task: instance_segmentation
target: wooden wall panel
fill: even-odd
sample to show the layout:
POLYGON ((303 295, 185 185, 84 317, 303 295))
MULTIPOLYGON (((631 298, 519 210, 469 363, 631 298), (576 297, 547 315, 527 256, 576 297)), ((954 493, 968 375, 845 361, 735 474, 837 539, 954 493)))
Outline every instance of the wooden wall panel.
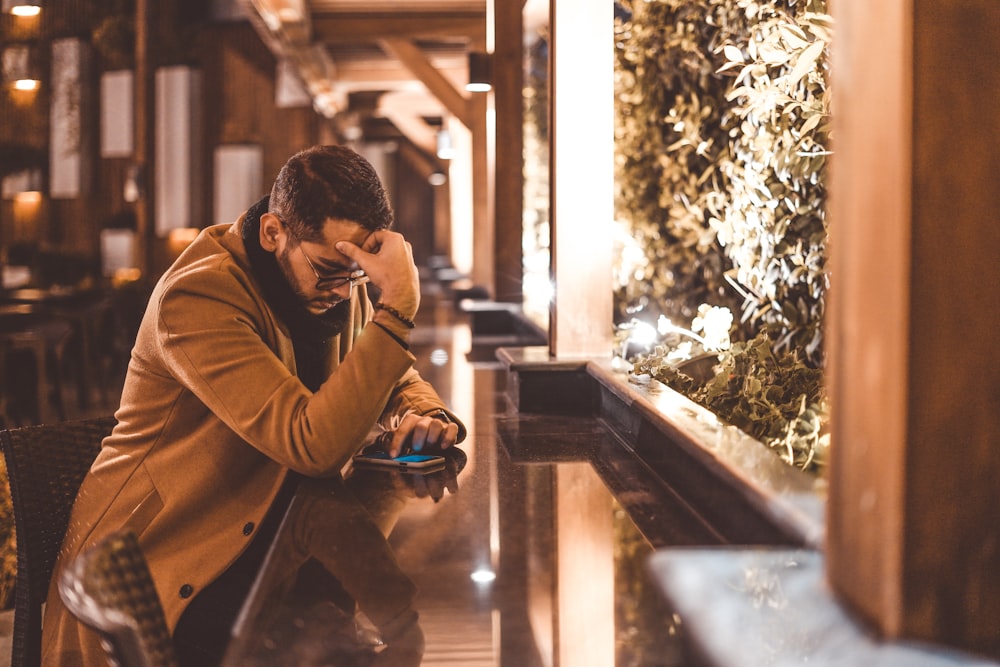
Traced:
MULTIPOLYGON (((275 104, 275 60, 249 24, 244 22, 200 23, 197 32, 171 30, 179 21, 187 21, 185 5, 176 0, 155 3, 154 25, 149 36, 150 67, 183 63, 201 70, 204 92, 200 100, 204 132, 197 159, 207 184, 213 182, 213 151, 219 143, 259 143, 263 150, 263 179, 267 186, 290 154, 319 140, 321 119, 310 107, 278 109, 275 104)), ((135 224, 136 204, 124 200, 124 186, 128 169, 135 157, 99 157, 100 116, 98 107, 88 120, 87 130, 93 139, 86 161, 93 177, 91 187, 76 198, 56 200, 45 199, 35 213, 26 217, 23 209, 15 212, 12 200, 0 200, 0 258, 16 240, 29 240, 50 251, 86 255, 95 268, 99 267, 100 232, 103 228, 135 224)), ((0 171, 11 167, 12 154, 2 148, 14 141, 36 150, 45 166, 49 149, 49 91, 43 80, 42 90, 32 94, 14 94, 6 88, 0 94, 0 171)), ((73 0, 61 3, 46 3, 40 18, 27 25, 6 14, 0 15, 0 42, 10 38, 34 38, 45 44, 59 36, 77 35, 88 39, 110 9, 101 3, 73 0)), ((123 68, 121 61, 112 62, 98 53, 85 75, 91 90, 98 91, 102 72, 123 68)), ((152 237, 151 278, 155 278, 172 259, 164 240, 152 237)), ((194 220, 202 226, 212 221, 212 189, 207 186, 195 205, 194 220)), ((144 156, 152 163, 154 156, 144 156)))
POLYGON ((263 184, 266 191, 283 164, 293 153, 318 141, 321 119, 311 107, 278 108, 275 103, 275 94, 277 62, 248 23, 221 24, 206 36, 205 76, 207 133, 206 142, 211 149, 220 144, 252 143, 261 145, 263 156, 263 184))
MULTIPOLYGON (((29 39, 37 42, 41 56, 42 88, 35 96, 18 94, 5 89, 0 94, 0 145, 12 142, 25 144, 42 152, 46 157, 44 168, 48 176, 48 166, 51 94, 51 41, 66 37, 81 37, 86 40, 103 15, 107 13, 107 6, 84 0, 68 0, 60 3, 46 3, 40 16, 28 19, 0 14, 0 41, 29 39)), ((113 215, 116 203, 103 186, 105 179, 96 155, 97 113, 90 113, 83 131, 88 133, 89 148, 82 158, 91 181, 77 198, 52 200, 46 197, 35 219, 28 222, 17 220, 10 202, 0 202, 0 253, 13 242, 21 240, 34 241, 44 251, 88 256, 95 267, 99 250, 98 235, 100 226, 113 215)), ((97 90, 100 61, 93 58, 82 74, 89 91, 97 90)))

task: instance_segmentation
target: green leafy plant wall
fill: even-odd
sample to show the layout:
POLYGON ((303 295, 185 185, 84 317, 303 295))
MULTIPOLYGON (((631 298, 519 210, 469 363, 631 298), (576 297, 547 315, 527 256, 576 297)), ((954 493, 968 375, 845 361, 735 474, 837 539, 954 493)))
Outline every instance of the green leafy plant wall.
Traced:
POLYGON ((725 308, 739 314, 729 334, 735 342, 698 350, 716 362, 710 375, 689 373, 665 338, 646 350, 633 351, 634 373, 651 376, 678 389, 777 450, 788 463, 813 470, 822 464, 826 402, 822 378, 826 270, 825 178, 828 154, 830 102, 828 56, 833 27, 824 0, 637 0, 620 2, 616 27, 616 215, 622 230, 616 297, 618 321, 624 330, 637 320, 661 324, 658 331, 685 330, 662 322, 704 320, 708 312, 725 308))
POLYGON ((718 59, 712 52, 732 30, 719 25, 716 15, 721 14, 727 24, 732 13, 719 2, 639 2, 622 2, 631 19, 616 21, 616 179, 615 202, 616 216, 623 226, 623 245, 618 268, 617 294, 618 314, 621 320, 636 312, 691 318, 701 302, 735 303, 735 298, 723 277, 728 265, 714 229, 708 223, 708 197, 724 188, 719 164, 728 157, 728 132, 725 127, 727 81, 715 74, 718 59))

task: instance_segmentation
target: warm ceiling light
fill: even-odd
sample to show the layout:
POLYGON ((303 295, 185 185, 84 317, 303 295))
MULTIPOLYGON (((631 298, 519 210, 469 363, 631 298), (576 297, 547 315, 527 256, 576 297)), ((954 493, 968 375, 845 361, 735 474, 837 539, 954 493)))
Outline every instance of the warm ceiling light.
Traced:
POLYGON ((300 7, 282 7, 277 14, 280 21, 284 23, 294 23, 304 21, 304 15, 300 7))
POLYGON ((468 53, 468 63, 469 79, 465 89, 470 92, 489 92, 492 88, 492 57, 489 53, 475 52, 468 53))
POLYGON ((168 249, 173 256, 176 257, 193 242, 201 230, 196 227, 180 227, 171 229, 168 235, 167 242, 168 249))
POLYGON ((345 108, 344 99, 343 95, 333 90, 325 90, 313 95, 313 105, 315 110, 326 118, 333 118, 338 113, 345 108))
POLYGON ((447 129, 441 129, 437 132, 436 139, 436 154, 439 159, 446 160, 450 160, 455 157, 456 151, 453 145, 450 133, 447 129))
POLYGON ((36 194, 40 195, 42 188, 42 171, 37 168, 29 168, 12 173, 4 177, 0 183, 0 190, 5 199, 32 199, 36 194))
POLYGON ((26 2, 23 0, 3 0, 3 12, 18 16, 37 16, 40 12, 41 8, 39 2, 26 2))
POLYGON ((35 190, 19 193, 18 193, 13 197, 15 202, 22 205, 37 205, 41 203, 42 199, 42 192, 35 190))
POLYGON ((17 90, 28 91, 37 90, 40 86, 39 60, 36 48, 28 44, 13 44, 4 48, 0 57, 2 61, 2 77, 4 82, 17 90))

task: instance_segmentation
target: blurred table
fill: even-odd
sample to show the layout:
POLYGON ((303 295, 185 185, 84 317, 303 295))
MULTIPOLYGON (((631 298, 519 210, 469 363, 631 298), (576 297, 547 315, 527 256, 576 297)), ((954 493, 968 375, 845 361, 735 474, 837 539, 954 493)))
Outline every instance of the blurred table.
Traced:
POLYGON ((75 301, 92 294, 96 290, 57 286, 47 288, 33 287, 24 287, 9 289, 3 289, 0 293, 0 302, 7 303, 36 304, 34 305, 50 304, 75 301))
MULTIPOLYGON (((37 313, 44 313, 54 320, 61 320, 69 324, 72 330, 72 339, 66 344, 72 348, 72 360, 75 366, 77 399, 80 408, 88 408, 91 403, 91 389, 96 387, 103 402, 107 402, 108 379, 101 369, 100 361, 103 355, 101 343, 113 335, 113 297, 109 292, 99 289, 81 289, 56 286, 49 288, 25 287, 0 291, 0 306, 11 308, 30 306, 37 313)), ((62 371, 61 365, 56 371, 62 371)))
POLYGON ((0 382, 4 403, 2 407, 6 417, 14 416, 20 424, 49 422, 65 418, 62 402, 60 372, 67 348, 73 333, 73 326, 63 319, 55 317, 36 306, 23 304, 0 304, 0 382), (32 373, 25 373, 30 365, 32 373))

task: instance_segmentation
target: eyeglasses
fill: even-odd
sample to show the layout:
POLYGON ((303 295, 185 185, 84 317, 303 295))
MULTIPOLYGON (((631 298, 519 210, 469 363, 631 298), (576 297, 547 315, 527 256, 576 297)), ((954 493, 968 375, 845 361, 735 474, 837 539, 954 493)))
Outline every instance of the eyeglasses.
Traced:
POLYGON ((364 284, 369 282, 369 278, 362 269, 355 270, 347 275, 335 276, 322 276, 317 270, 312 260, 305 251, 303 246, 299 242, 299 247, 305 260, 317 279, 315 286, 316 291, 327 291, 336 289, 349 284, 351 289, 359 285, 364 284))

